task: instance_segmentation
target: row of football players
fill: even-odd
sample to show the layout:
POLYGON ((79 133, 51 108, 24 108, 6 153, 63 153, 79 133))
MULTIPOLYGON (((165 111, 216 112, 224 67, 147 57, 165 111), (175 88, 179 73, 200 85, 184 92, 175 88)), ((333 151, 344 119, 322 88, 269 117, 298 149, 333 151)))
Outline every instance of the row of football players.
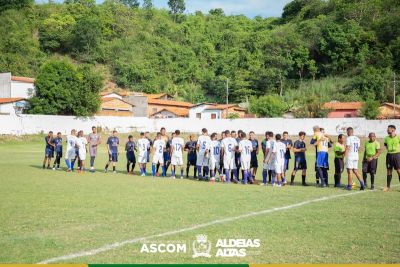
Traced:
MULTIPOLYGON (((242 173, 242 183, 254 183, 258 165, 257 155, 259 148, 258 143, 253 132, 249 132, 249 139, 243 131, 238 131, 238 138, 235 131, 226 131, 222 133, 219 141, 216 133, 209 136, 206 129, 202 129, 202 134, 196 142, 192 137, 185 145, 178 129, 169 140, 163 127, 154 142, 148 137, 148 133, 141 133, 140 137, 136 143, 131 135, 125 145, 127 161, 127 172, 132 173, 136 162, 135 151, 138 151, 138 160, 141 175, 146 176, 146 166, 150 161, 151 148, 153 149, 152 168, 152 176, 158 176, 159 166, 163 167, 161 176, 165 176, 170 162, 172 166, 172 177, 175 178, 176 170, 180 166, 180 177, 183 178, 183 150, 188 151, 186 174, 188 177, 189 165, 195 165, 195 176, 197 171, 199 175, 198 180, 207 180, 210 174, 210 181, 215 181, 217 171, 221 181, 230 182, 232 177, 233 182, 239 182, 239 173, 242 173)), ((295 156, 295 164, 290 184, 293 184, 297 170, 302 170, 302 183, 305 187, 307 163, 305 154, 306 148, 304 141, 305 133, 300 131, 298 140, 293 143, 288 137, 287 132, 275 135, 275 140, 272 132, 267 132, 266 137, 261 143, 263 154, 263 185, 267 185, 267 179, 273 185, 281 186, 286 183, 285 172, 289 169, 290 152, 292 148, 295 156)), ((358 174, 358 157, 360 146, 360 139, 353 135, 353 128, 348 128, 347 133, 348 137, 344 146, 344 136, 339 134, 338 141, 334 144, 335 160, 335 186, 340 186, 341 174, 345 167, 348 172, 348 182, 347 189, 351 189, 352 176, 354 173, 360 182, 360 188, 364 189, 366 185, 366 174, 371 173, 371 189, 374 189, 374 178, 377 166, 377 160, 381 152, 380 145, 372 132, 369 136, 369 141, 365 143, 365 151, 363 159, 363 180, 358 174)), ((94 161, 97 155, 97 147, 102 141, 94 126, 91 133, 86 138, 81 130, 77 135, 75 130, 71 130, 71 135, 67 135, 67 151, 65 157, 68 171, 73 170, 74 164, 78 159, 78 171, 84 170, 86 157, 86 146, 89 145, 91 171, 94 171, 94 161)), ((315 126, 311 142, 316 148, 316 160, 315 165, 317 184, 323 187, 328 186, 329 150, 333 143, 330 137, 325 134, 322 128, 315 126)), ((391 173, 394 168, 399 173, 400 166, 399 139, 396 135, 394 125, 389 125, 388 130, 388 135, 385 139, 385 145, 388 151, 387 156, 388 175, 387 180, 387 188, 390 188, 391 173)), ((49 169, 52 156, 56 151, 56 159, 52 169, 59 168, 60 160, 62 156, 62 140, 60 132, 54 139, 51 132, 46 138, 46 150, 43 168, 47 160, 49 169)), ((105 172, 112 163, 114 173, 119 154, 118 150, 119 139, 115 130, 106 142, 109 160, 105 167, 105 172)))

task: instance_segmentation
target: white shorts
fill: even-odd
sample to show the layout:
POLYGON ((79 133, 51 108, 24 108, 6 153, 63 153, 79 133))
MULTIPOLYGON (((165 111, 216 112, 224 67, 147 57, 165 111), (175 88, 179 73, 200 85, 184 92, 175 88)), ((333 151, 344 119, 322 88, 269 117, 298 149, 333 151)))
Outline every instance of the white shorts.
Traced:
POLYGON ((79 159, 84 161, 86 158, 86 150, 81 151, 80 149, 79 152, 79 159))
POLYGON ((207 155, 199 153, 198 152, 197 157, 196 165, 199 166, 205 167, 209 165, 209 157, 208 153, 207 155))
POLYGON ((163 164, 164 162, 164 158, 163 154, 154 154, 153 157, 153 164, 159 164, 157 163, 163 164))
POLYGON ((148 154, 146 153, 141 155, 140 153, 138 156, 138 163, 141 164, 146 164, 147 162, 148 154))
POLYGON ((178 166, 182 166, 183 164, 183 156, 181 155, 172 155, 171 160, 171 165, 178 166))
POLYGON ((285 165, 284 162, 275 162, 274 167, 276 175, 277 174, 282 174, 284 173, 284 169, 285 165))
POLYGON ((357 171, 358 167, 358 160, 351 160, 347 159, 346 162, 345 166, 347 170, 348 169, 356 169, 357 171))
POLYGON ((263 168, 265 170, 275 170, 275 162, 274 160, 269 163, 269 164, 264 161, 263 168))
POLYGON ((224 169, 231 170, 238 168, 236 166, 234 155, 233 157, 229 158, 225 158, 225 156, 223 160, 224 165, 224 169))
POLYGON ((74 148, 73 150, 71 150, 67 151, 65 155, 65 159, 70 160, 71 160, 75 159, 76 153, 74 148))
POLYGON ((214 170, 215 168, 219 169, 220 165, 220 161, 219 156, 218 154, 218 158, 216 158, 212 156, 210 159, 210 166, 209 166, 211 170, 214 170))
POLYGON ((241 160, 241 169, 244 170, 250 170, 250 166, 251 166, 250 162, 250 158, 249 160, 244 160, 246 161, 241 160))

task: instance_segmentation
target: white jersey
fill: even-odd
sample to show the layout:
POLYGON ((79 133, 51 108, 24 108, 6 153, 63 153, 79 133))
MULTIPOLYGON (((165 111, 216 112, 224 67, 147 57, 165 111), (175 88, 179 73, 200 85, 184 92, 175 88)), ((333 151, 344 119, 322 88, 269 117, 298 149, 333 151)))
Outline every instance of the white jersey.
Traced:
POLYGON ((86 146, 88 143, 87 139, 84 137, 79 137, 78 139, 77 137, 76 143, 79 149, 79 152, 84 152, 82 151, 86 152, 86 146))
POLYGON ((210 146, 211 157, 217 162, 221 161, 220 160, 221 150, 221 142, 217 140, 213 140, 215 141, 211 141, 211 148, 210 146))
POLYGON ((199 149, 198 151, 200 155, 204 155, 206 151, 206 150, 210 150, 211 142, 211 138, 208 136, 202 135, 198 137, 197 144, 198 146, 199 144, 199 149))
POLYGON ((244 139, 246 140, 241 140, 239 143, 239 148, 241 160, 243 162, 250 162, 251 158, 252 147, 252 143, 250 140, 244 139))
POLYGON ((176 137, 172 139, 171 147, 172 145, 173 149, 173 156, 177 157, 181 157, 183 156, 182 154, 184 147, 184 142, 183 138, 179 137, 176 137))
POLYGON ((166 144, 164 140, 160 139, 159 140, 155 140, 153 144, 154 151, 155 149, 154 155, 160 156, 161 155, 162 157, 165 148, 166 146, 166 144))
MULTIPOLYGON (((268 152, 266 156, 265 157, 265 162, 268 162, 270 159, 272 154, 275 147, 276 142, 273 140, 268 140, 266 143, 266 149, 268 149, 268 152)), ((274 159, 272 159, 271 163, 275 162, 274 161, 274 159)))
POLYGON ((283 164, 285 160, 286 146, 283 142, 275 142, 274 149, 273 147, 273 152, 275 155, 274 159, 276 164, 283 164))
POLYGON ((349 147, 348 158, 348 160, 358 160, 359 158, 360 140, 357 136, 348 136, 346 140, 346 147, 349 147))
POLYGON ((224 138, 221 142, 221 148, 225 149, 224 150, 224 159, 227 159, 234 158, 235 154, 235 147, 238 146, 237 142, 234 138, 230 137, 226 138, 224 138))
POLYGON ((77 141, 78 138, 76 136, 72 135, 68 135, 66 138, 67 145, 67 149, 65 150, 70 151, 75 151, 75 149, 77 141))
POLYGON ((142 156, 147 155, 148 151, 148 150, 150 147, 150 143, 148 139, 146 138, 141 138, 139 139, 138 139, 137 143, 139 151, 139 156, 142 156))

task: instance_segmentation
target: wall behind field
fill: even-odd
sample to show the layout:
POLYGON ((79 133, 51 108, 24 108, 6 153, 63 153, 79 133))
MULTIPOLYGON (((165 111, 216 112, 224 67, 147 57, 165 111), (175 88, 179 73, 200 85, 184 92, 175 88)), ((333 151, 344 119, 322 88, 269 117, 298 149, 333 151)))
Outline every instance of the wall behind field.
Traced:
POLYGON ((119 117, 97 116, 89 118, 84 118, 69 116, 30 115, 10 116, 0 116, 0 134, 12 134, 16 135, 29 134, 35 134, 48 131, 59 132, 65 134, 69 133, 71 129, 83 130, 88 133, 92 126, 97 126, 102 128, 106 132, 115 129, 121 133, 125 133, 137 131, 146 131, 155 132, 164 127, 170 132, 179 129, 183 132, 192 133, 199 133, 202 128, 206 128, 211 132, 220 132, 227 129, 232 130, 236 130, 253 131, 257 134, 262 134, 269 130, 275 133, 284 131, 288 131, 290 135, 295 135, 300 131, 304 131, 308 134, 312 134, 312 127, 315 125, 325 128, 326 133, 333 135, 344 133, 347 127, 352 126, 355 130, 355 134, 361 136, 367 136, 370 131, 375 132, 379 138, 386 136, 386 129, 389 124, 394 124, 400 130, 400 120, 367 120, 363 118, 353 118, 293 119, 273 118, 221 120, 206 120, 182 118, 174 119, 151 119, 143 117, 119 117))

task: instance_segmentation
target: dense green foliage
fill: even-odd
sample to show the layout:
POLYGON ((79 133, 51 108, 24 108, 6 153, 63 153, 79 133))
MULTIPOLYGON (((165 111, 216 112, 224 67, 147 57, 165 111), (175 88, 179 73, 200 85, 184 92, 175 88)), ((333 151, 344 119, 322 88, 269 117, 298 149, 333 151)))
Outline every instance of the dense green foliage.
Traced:
POLYGON ((361 115, 368 119, 372 119, 370 120, 376 119, 379 115, 379 102, 370 99, 366 101, 361 110, 361 115))
POLYGON ((255 97, 251 98, 250 102, 250 106, 249 108, 252 113, 256 114, 261 117, 281 117, 286 109, 285 104, 282 100, 280 96, 276 95, 265 95, 267 96, 262 96, 257 98, 255 97))
POLYGON ((32 106, 30 110, 30 113, 87 116, 94 114, 98 110, 100 101, 99 96, 99 92, 101 88, 101 77, 93 71, 91 67, 86 65, 82 65, 77 68, 68 62, 64 61, 53 60, 46 63, 40 68, 35 84, 38 93, 30 101, 32 106))
MULTIPOLYGON (((0 72, 9 71, 16 75, 37 76, 41 65, 48 59, 54 57, 65 57, 71 59, 77 64, 89 64, 94 66, 103 77, 131 90, 149 92, 167 92, 181 99, 197 102, 203 100, 225 102, 225 81, 229 78, 230 102, 243 102, 253 96, 276 94, 281 95, 286 107, 301 110, 309 104, 304 97, 316 91, 313 102, 349 99, 365 100, 371 98, 379 102, 392 101, 391 84, 390 80, 394 72, 400 72, 400 4, 398 0, 295 0, 286 5, 281 18, 250 18, 243 16, 226 16, 222 9, 212 9, 207 15, 200 12, 184 15, 185 5, 183 0, 168 0, 170 10, 154 9, 151 0, 142 1, 124 0, 107 0, 97 5, 95 0, 69 0, 62 4, 54 3, 5 7, 0 4, 0 72), (342 85, 334 90, 320 92, 314 84, 324 87, 325 80, 329 84, 334 79, 342 85)), ((304 112, 310 116, 321 116, 312 112, 304 112)))

